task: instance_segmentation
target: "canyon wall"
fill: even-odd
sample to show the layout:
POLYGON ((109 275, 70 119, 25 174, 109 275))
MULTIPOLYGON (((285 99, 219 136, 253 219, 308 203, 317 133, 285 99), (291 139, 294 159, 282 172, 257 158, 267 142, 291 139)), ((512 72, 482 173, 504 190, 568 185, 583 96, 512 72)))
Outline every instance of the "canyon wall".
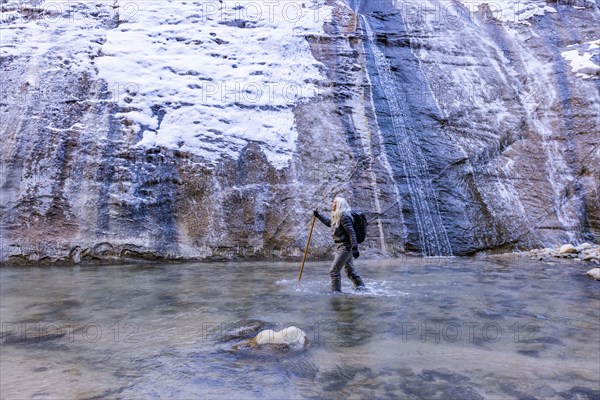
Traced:
MULTIPOLYGON (((529 3, 525 9, 506 1, 486 4, 428 1, 417 4, 394 1, 182 2, 2 2, 0 25, 0 157, 0 261, 4 264, 198 259, 207 260, 299 258, 303 253, 314 208, 328 209, 333 195, 343 194, 353 206, 365 210, 370 221, 368 238, 360 253, 374 258, 410 253, 432 256, 465 255, 484 250, 512 250, 600 240, 600 13, 595 2, 529 3)), ((328 257, 332 248, 329 229, 317 223, 311 245, 311 258, 328 257)))

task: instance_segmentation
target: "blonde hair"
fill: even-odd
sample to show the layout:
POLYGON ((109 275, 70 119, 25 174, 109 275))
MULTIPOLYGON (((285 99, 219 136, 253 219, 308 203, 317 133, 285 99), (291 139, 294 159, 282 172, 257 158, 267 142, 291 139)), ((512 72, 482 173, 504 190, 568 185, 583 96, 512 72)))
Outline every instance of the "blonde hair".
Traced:
POLYGON ((336 228, 340 225, 342 214, 345 212, 350 212, 351 208, 345 198, 337 196, 333 201, 336 206, 336 210, 332 212, 331 221, 332 219, 332 227, 336 228))

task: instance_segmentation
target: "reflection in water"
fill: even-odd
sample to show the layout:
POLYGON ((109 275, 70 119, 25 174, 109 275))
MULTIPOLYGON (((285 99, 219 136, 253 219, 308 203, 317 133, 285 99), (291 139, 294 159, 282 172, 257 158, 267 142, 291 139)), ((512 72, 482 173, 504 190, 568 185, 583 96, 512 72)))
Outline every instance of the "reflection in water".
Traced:
POLYGON ((363 299, 357 296, 343 296, 335 295, 330 298, 331 308, 335 313, 335 335, 338 337, 336 342, 339 346, 350 347, 358 347, 369 341, 373 331, 373 327, 369 326, 371 319, 366 316, 364 312, 369 312, 370 310, 367 304, 363 305, 363 299))
POLYGON ((507 398, 596 399, 600 397, 600 285, 584 276, 585 266, 537 263, 520 260, 497 261, 454 258, 361 261, 360 269, 370 285, 370 292, 354 292, 347 281, 342 295, 329 293, 328 263, 310 263, 300 284, 294 279, 298 265, 282 263, 251 263, 51 268, 0 268, 0 304, 1 340, 0 398, 203 398, 320 398, 503 399, 507 398), (309 349, 299 352, 232 352, 233 345, 263 329, 279 330, 292 325, 302 328, 311 340, 309 349))

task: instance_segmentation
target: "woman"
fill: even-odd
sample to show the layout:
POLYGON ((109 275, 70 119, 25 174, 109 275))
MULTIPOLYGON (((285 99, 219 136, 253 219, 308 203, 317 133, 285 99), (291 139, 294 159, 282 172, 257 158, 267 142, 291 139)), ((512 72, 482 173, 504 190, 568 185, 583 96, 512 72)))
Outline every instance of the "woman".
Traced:
POLYGON ((333 232, 333 238, 336 245, 335 257, 330 270, 331 282, 331 289, 335 292, 341 292, 341 268, 345 265, 345 270, 348 277, 353 283, 356 290, 365 290, 366 288, 362 279, 354 268, 353 263, 353 258, 358 258, 359 254, 355 230, 354 229, 350 206, 344 198, 338 196, 333 199, 331 218, 325 215, 320 214, 316 209, 313 214, 323 223, 327 226, 332 228, 333 232))

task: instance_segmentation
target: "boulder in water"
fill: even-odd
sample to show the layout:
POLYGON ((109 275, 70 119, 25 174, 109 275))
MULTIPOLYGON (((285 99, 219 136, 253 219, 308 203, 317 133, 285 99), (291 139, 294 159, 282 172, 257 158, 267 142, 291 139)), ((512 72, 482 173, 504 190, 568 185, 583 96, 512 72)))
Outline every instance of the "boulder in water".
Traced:
POLYGON ((305 333, 301 329, 294 326, 289 327, 281 330, 280 331, 266 330, 261 331, 254 339, 255 345, 271 345, 269 344, 287 345, 291 347, 305 347, 308 343, 308 339, 305 333))
POLYGON ((301 329, 294 326, 291 326, 279 331, 269 330, 264 330, 260 332, 253 338, 244 343, 234 346, 235 349, 244 348, 266 348, 274 350, 302 350, 308 346, 308 339, 306 334, 301 329))
POLYGON ((587 270, 587 275, 597 280, 600 280, 600 268, 594 268, 588 271, 587 270))

